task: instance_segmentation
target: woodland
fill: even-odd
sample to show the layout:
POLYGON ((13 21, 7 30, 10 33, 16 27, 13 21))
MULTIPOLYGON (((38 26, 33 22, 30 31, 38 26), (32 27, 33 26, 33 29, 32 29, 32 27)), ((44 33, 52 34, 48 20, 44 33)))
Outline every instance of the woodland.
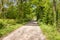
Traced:
POLYGON ((41 28, 43 32, 46 36, 47 40, 60 40, 60 0, 0 0, 0 37, 2 37, 6 35, 16 29, 20 27, 18 26, 21 26, 32 20, 36 20, 41 28))

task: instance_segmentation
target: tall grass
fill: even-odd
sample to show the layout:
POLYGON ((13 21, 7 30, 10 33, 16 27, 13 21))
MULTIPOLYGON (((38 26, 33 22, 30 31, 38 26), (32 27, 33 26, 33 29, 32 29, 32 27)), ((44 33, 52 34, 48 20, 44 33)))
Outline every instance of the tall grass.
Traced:
POLYGON ((20 27, 27 22, 21 23, 17 23, 16 20, 12 19, 0 19, 0 37, 6 36, 8 34, 14 30, 20 27))
POLYGON ((46 40, 60 40, 60 34, 57 30, 57 28, 51 25, 47 25, 43 23, 39 23, 40 26, 42 30, 46 37, 46 40))

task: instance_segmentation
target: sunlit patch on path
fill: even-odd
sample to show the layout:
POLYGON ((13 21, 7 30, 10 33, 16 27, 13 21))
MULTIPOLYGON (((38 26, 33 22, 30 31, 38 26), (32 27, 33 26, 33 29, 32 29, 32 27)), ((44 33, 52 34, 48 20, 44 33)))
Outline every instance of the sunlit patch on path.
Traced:
POLYGON ((18 29, 13 32, 7 36, 2 39, 3 40, 45 40, 45 37, 42 32, 36 21, 32 21, 30 22, 18 29))

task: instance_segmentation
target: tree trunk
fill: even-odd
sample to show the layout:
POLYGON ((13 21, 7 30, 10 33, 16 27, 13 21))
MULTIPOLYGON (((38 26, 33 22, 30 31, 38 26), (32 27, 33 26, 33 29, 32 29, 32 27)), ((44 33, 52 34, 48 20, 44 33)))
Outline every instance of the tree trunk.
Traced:
POLYGON ((54 19, 54 26, 56 26, 56 0, 53 0, 53 7, 54 19))

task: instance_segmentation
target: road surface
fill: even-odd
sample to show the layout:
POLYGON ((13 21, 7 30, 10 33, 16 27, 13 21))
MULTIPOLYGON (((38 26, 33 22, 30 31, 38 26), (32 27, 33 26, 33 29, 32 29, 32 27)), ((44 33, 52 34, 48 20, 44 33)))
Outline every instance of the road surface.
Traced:
POLYGON ((3 40, 45 40, 45 37, 42 32, 36 21, 32 21, 23 26, 14 31, 10 34, 2 39, 3 40))

